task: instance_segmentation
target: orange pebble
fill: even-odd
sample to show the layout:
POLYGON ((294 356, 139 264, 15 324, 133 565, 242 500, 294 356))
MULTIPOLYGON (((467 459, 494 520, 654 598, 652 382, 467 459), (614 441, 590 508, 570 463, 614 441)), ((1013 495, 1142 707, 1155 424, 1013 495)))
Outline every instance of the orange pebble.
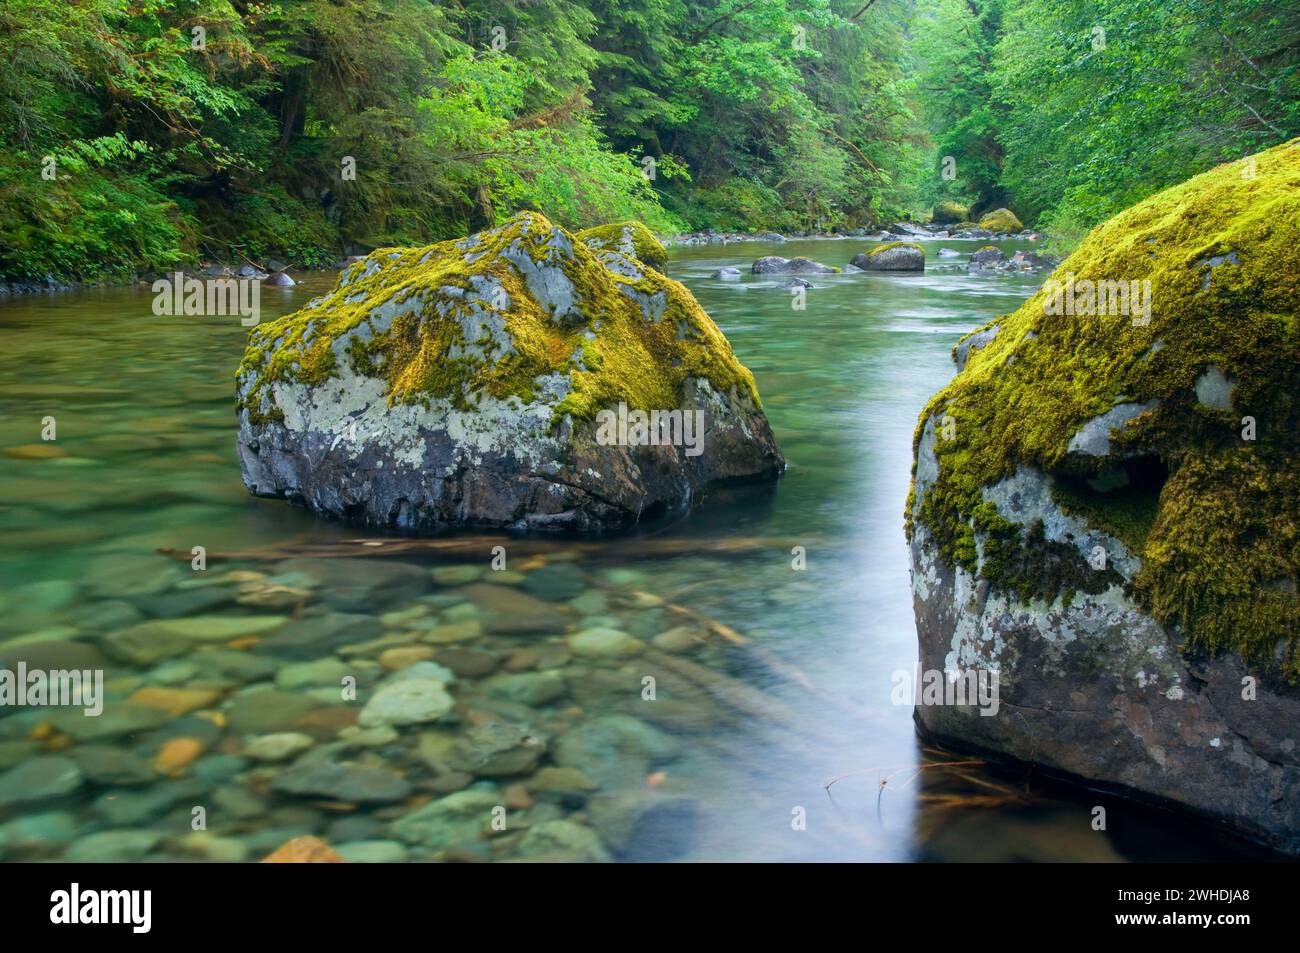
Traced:
POLYGON ((197 739, 189 737, 182 737, 169 740, 163 746, 154 760, 154 766, 160 773, 171 774, 181 772, 203 753, 203 744, 197 739))
POLYGON ((272 853, 263 859, 261 863, 343 863, 344 859, 327 844, 315 836, 301 836, 284 843, 272 853))

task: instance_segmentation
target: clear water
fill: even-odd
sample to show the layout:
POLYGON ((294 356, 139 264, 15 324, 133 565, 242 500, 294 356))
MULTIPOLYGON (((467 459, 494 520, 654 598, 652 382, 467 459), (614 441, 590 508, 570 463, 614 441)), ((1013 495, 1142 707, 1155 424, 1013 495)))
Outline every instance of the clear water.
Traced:
MULTIPOLYGON (((817 275, 800 311, 779 278, 750 277, 747 265, 760 254, 804 255, 836 265, 849 261, 859 242, 815 241, 674 248, 669 272, 691 288, 754 373, 790 471, 774 486, 719 493, 690 515, 613 542, 474 540, 469 554, 419 547, 382 557, 353 530, 244 492, 234 452, 233 377, 246 333, 235 318, 154 318, 148 288, 91 290, 0 304, 0 664, 28 657, 49 667, 87 664, 123 630, 167 618, 198 631, 224 618, 283 615, 301 633, 327 614, 347 613, 356 633, 288 652, 268 637, 207 639, 163 659, 131 662, 108 650, 106 714, 127 727, 88 739, 65 710, 0 710, 0 858, 257 860, 296 835, 315 834, 353 858, 490 859, 608 855, 627 860, 1165 860, 1246 857, 1249 850, 1182 819, 954 754, 923 749, 907 706, 891 703, 894 672, 911 670, 916 654, 902 511, 909 481, 912 431, 922 405, 953 373, 948 351, 962 333, 1016 307, 1042 278, 974 275, 936 255, 940 246, 972 251, 977 242, 930 242, 925 275, 817 275), (546 697, 507 700, 481 672, 458 675, 449 690, 458 708, 439 722, 362 733, 350 723, 378 685, 415 658, 444 663, 451 648, 505 671, 552 673, 546 697), (381 770, 407 787, 369 802, 348 789, 287 794, 274 783, 300 757, 381 770), (456 835, 403 836, 400 818, 458 788, 485 793, 505 807, 505 830, 492 830, 487 815, 456 835), (429 643, 430 626, 490 616, 501 587, 539 593, 561 617, 530 632, 504 622, 457 643, 429 643), (564 636, 593 625, 614 626, 646 641, 684 623, 692 628, 688 650, 603 659, 572 658, 564 636), (457 764, 483 746, 470 727, 486 721, 521 726, 547 746, 514 770, 484 776, 457 764), (309 748, 275 762, 248 757, 255 737, 291 731, 309 748), (563 762, 584 772, 595 790, 546 790, 535 771, 563 762), (280 678, 288 667, 315 661, 333 675, 303 685, 280 678), (343 660, 357 679, 359 699, 343 701, 329 658, 343 660), (288 562, 287 557, 358 550, 365 563, 288 562), (572 741, 619 715, 618 744, 572 741), (502 580, 486 568, 493 543, 506 543, 510 570, 502 580), (450 566, 480 566, 486 576, 470 589, 445 573, 450 566), (248 703, 268 688, 302 697, 303 705, 248 703), (337 592, 338 567, 358 566, 356 586, 337 592), (558 565, 561 585, 545 587, 531 574, 558 565), (1108 806, 1108 831, 1092 831, 1092 806, 1108 806), (740 282, 708 277, 725 264, 743 268, 740 282), (207 548, 207 571, 190 570, 191 547, 207 548), (173 713, 136 722, 130 715, 174 704, 173 713), (45 417, 54 417, 58 440, 41 440, 45 417), (193 832, 195 807, 204 808, 207 832, 193 832), (792 568, 793 547, 804 547, 806 570, 792 568), (645 676, 655 678, 657 698, 641 697, 645 676), (597 832, 593 840, 557 820, 597 832)), ((263 289, 263 318, 291 311, 332 284, 333 276, 312 275, 295 289, 263 289)))

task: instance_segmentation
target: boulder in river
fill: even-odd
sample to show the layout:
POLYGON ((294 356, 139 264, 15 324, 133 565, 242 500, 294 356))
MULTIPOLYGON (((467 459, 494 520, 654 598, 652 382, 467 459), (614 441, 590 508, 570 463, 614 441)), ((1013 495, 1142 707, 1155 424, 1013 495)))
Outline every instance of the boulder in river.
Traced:
POLYGON ((841 271, 838 267, 821 264, 805 257, 798 257, 789 259, 778 256, 765 256, 756 260, 753 264, 751 270, 753 274, 833 274, 841 271))
POLYGON ((979 222, 979 227, 992 233, 1005 234, 1017 233, 1023 230, 1023 225, 1016 215, 1007 208, 999 208, 982 216, 979 222))
POLYGON ((969 214, 969 207, 954 200, 943 200, 936 203, 932 211, 931 222, 938 225, 953 225, 964 222, 969 214))
POLYGON ((1007 259, 1005 253, 995 246, 990 245, 981 247, 970 255, 970 263, 978 268, 993 267, 1007 259))
POLYGON ((289 499, 323 515, 409 531, 431 531, 450 526, 576 530, 626 527, 655 512, 693 504, 711 485, 776 477, 784 467, 750 372, 736 359, 725 337, 685 287, 621 251, 597 251, 537 213, 522 213, 495 229, 421 248, 379 250, 344 271, 336 288, 293 314, 254 328, 237 377, 240 461, 245 483, 255 495, 289 499))
POLYGON ((851 262, 854 266, 865 271, 902 271, 909 272, 924 271, 925 253, 920 245, 908 242, 891 242, 856 255, 851 262))
POLYGON ((920 702, 914 712, 923 734, 950 744, 1017 759, 1082 782, 1181 807, 1282 850, 1300 854, 1300 594, 1300 407, 1294 396, 1300 361, 1294 276, 1300 273, 1300 139, 1254 156, 1254 177, 1243 177, 1241 162, 1224 165, 1147 199, 1099 226, 1024 306, 967 337, 963 370, 926 406, 916 431, 914 481, 906 512, 921 666, 965 685, 996 673, 997 705, 920 702))

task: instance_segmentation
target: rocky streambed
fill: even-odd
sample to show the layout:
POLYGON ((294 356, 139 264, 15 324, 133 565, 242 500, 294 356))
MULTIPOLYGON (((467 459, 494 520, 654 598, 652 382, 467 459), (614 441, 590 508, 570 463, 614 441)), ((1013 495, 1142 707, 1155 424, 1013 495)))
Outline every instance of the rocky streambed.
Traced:
POLYGON ((256 860, 315 837, 318 851, 347 861, 672 859, 693 850, 699 824, 718 811, 689 780, 701 769, 699 751, 726 747, 729 730, 763 721, 795 731, 797 721, 783 705, 725 673, 747 649, 719 636, 714 622, 655 593, 691 582, 671 571, 589 565, 557 554, 519 558, 511 569, 386 558, 292 558, 230 565, 203 574, 178 561, 154 567, 147 603, 195 614, 116 627, 94 642, 48 641, 4 648, 6 666, 103 668, 107 701, 97 717, 75 709, 29 709, 0 720, 0 852, 9 860, 58 858, 77 861, 256 860))

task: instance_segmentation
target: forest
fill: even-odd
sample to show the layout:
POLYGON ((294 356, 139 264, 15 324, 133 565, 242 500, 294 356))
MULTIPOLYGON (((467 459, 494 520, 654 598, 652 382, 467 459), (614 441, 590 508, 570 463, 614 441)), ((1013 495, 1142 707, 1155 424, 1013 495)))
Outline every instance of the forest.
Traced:
POLYGON ((572 229, 631 217, 662 233, 709 229, 801 233, 848 232, 903 218, 926 222, 939 202, 957 219, 1005 205, 1065 248, 1105 218, 1174 182, 1300 134, 1300 8, 1286 0, 463 0, 277 0, 273 2, 110 0, 8 0, 0 10, 0 208, 0 282, 117 282, 147 271, 205 260, 331 265, 346 253, 460 236, 529 209, 572 229))

